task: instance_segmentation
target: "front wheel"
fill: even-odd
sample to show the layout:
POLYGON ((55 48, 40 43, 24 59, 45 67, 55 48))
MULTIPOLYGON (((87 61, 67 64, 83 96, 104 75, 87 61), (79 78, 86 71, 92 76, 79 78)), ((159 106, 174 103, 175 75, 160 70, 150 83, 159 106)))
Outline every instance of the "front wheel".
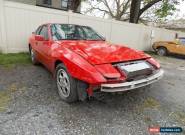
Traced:
POLYGON ((161 47, 157 49, 157 54, 160 56, 166 56, 167 54, 167 49, 163 47, 161 47))
POLYGON ((66 68, 63 64, 58 64, 56 68, 56 82, 58 90, 59 95, 61 98, 63 100, 68 103, 74 102, 78 100, 77 87, 76 89, 77 85, 76 80, 70 76, 66 68))

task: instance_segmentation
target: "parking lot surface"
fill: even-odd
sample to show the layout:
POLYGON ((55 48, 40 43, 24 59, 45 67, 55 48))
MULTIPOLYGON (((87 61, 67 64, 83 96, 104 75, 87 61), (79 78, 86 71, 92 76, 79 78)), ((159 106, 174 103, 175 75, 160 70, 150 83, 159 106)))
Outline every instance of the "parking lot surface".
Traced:
MULTIPOLYGON (((72 104, 68 104, 59 99, 54 81, 51 74, 41 65, 37 66, 29 65, 24 66, 20 64, 10 68, 0 66, 0 135, 16 135, 14 134, 23 135, 59 135, 63 134, 96 135, 150 135, 148 128, 157 126, 166 127, 176 126, 181 127, 185 130, 185 58, 173 57, 161 57, 153 55, 160 63, 165 72, 164 78, 158 82, 148 87, 125 92, 117 94, 108 94, 104 93, 98 94, 94 98, 89 101, 79 102, 72 104)), ((185 134, 184 130, 181 134, 185 134)))

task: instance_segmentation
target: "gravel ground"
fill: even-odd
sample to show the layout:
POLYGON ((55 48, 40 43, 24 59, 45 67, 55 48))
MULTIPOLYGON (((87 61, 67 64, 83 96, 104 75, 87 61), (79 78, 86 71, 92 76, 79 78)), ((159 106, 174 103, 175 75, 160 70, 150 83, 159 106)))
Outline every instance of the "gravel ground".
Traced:
MULTIPOLYGON (((23 135, 27 134, 30 135, 58 135, 62 134, 97 135, 149 135, 148 127, 159 126, 177 126, 185 129, 185 81, 184 83, 185 75, 185 58, 163 57, 154 56, 159 60, 165 72, 164 78, 160 81, 146 88, 142 88, 117 94, 110 94, 102 93, 97 95, 89 101, 75 103, 73 104, 68 104, 61 101, 57 93, 56 86, 51 74, 42 66, 38 66, 26 65, 28 66, 18 65, 13 68, 0 67, 0 134, 5 135, 16 135, 14 134, 23 135)), ((184 130, 181 134, 185 134, 184 130)))

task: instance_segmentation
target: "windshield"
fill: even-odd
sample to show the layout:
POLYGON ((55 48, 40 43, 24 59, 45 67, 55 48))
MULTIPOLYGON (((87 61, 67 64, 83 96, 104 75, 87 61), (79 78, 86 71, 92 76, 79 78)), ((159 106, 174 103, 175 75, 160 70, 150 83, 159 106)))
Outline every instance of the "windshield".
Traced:
POLYGON ((51 31, 53 40, 104 40, 104 38, 98 34, 91 28, 86 26, 82 26, 67 24, 54 24, 52 25, 51 26, 51 31))

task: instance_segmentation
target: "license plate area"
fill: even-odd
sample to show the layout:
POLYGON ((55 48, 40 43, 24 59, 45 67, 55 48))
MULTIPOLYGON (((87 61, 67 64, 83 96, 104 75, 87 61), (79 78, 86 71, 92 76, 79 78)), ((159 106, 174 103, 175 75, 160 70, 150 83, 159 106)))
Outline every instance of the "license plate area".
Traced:
POLYGON ((152 74, 152 69, 151 67, 147 62, 143 61, 135 61, 137 62, 122 63, 118 65, 118 67, 122 72, 126 73, 128 81, 129 80, 134 80, 141 79, 147 76, 148 75, 152 74))
POLYGON ((120 66, 121 70, 123 70, 129 72, 133 72, 145 69, 150 69, 150 67, 146 62, 140 61, 142 62, 129 63, 125 64, 121 64, 120 66))

